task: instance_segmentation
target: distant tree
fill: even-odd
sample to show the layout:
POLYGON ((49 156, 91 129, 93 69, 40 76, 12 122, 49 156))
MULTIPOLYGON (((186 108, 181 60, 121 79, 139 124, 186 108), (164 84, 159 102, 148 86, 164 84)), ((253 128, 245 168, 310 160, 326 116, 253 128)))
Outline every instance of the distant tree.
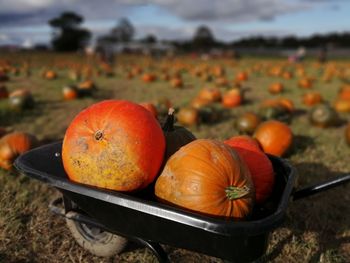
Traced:
POLYGON ((79 27, 83 21, 83 17, 73 12, 63 12, 59 17, 52 19, 48 22, 51 27, 53 27, 54 31, 53 35, 52 44, 53 48, 57 51, 75 51, 86 46, 92 34, 86 29, 79 27))
POLYGON ((142 43, 146 43, 149 44, 156 43, 157 41, 156 35, 155 37, 153 34, 149 34, 144 37, 145 38, 140 39, 141 44, 142 43))
POLYGON ((134 26, 131 23, 127 18, 122 18, 115 27, 111 29, 110 35, 114 41, 114 42, 118 42, 125 43, 129 42, 133 39, 135 32, 134 26))
POLYGON ((194 48, 199 49, 207 49, 211 47, 215 44, 215 39, 213 34, 211 30, 207 26, 203 25, 202 25, 198 27, 194 35, 193 40, 193 44, 194 48))

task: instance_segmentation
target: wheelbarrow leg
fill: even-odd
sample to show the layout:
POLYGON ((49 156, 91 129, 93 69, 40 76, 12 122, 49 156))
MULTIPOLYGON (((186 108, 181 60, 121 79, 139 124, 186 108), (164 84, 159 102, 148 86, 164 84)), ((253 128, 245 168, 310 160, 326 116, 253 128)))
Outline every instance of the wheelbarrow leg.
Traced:
POLYGON ((164 250, 160 245, 161 244, 150 241, 145 240, 137 238, 137 241, 145 246, 151 250, 157 258, 159 262, 160 263, 168 263, 170 262, 167 254, 164 250))

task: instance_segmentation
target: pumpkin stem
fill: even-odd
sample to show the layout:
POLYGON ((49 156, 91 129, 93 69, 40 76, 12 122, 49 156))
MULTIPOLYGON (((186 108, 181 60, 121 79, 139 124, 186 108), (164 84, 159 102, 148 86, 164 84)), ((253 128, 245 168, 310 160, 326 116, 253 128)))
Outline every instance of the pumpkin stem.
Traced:
POLYGON ((101 131, 97 131, 95 134, 95 139, 97 140, 101 140, 103 136, 103 132, 101 131))
POLYGON ((241 198, 247 195, 250 191, 249 187, 245 186, 241 187, 230 186, 225 189, 225 191, 226 195, 229 200, 233 200, 241 198))
POLYGON ((163 128, 162 126, 163 131, 169 132, 174 131, 174 111, 176 111, 172 108, 169 108, 167 117, 166 121, 163 126, 163 128))

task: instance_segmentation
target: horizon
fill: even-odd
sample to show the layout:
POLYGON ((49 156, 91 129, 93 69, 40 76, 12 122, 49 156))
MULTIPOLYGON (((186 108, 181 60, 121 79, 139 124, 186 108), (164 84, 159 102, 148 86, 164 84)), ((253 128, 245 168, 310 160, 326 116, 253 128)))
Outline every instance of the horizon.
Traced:
POLYGON ((201 25, 206 25, 211 29, 216 40, 224 42, 232 42, 240 39, 259 36, 281 38, 286 36, 307 37, 317 34, 322 35, 330 33, 338 33, 349 32, 350 16, 350 1, 338 0, 242 0, 225 0, 218 2, 212 2, 208 0, 199 0, 193 1, 189 4, 183 0, 178 1, 172 0, 123 0, 117 1, 105 0, 103 5, 99 1, 89 0, 76 0, 72 1, 66 0, 57 1, 51 0, 14 0, 10 2, 4 0, 0 0, 0 45, 7 45, 28 46, 38 44, 49 44, 52 36, 52 30, 46 21, 58 16, 65 11, 73 11, 85 18, 82 26, 92 32, 92 41, 105 33, 115 26, 120 18, 125 17, 132 23, 136 30, 135 39, 139 39, 150 34, 155 35, 158 40, 187 40, 192 38, 197 27, 201 25))

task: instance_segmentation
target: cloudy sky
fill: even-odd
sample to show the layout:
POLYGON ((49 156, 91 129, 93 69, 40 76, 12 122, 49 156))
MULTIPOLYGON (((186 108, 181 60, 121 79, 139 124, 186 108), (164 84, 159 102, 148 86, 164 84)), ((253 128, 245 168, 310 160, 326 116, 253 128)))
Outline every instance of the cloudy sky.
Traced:
POLYGON ((136 28, 136 37, 139 38, 150 33, 154 34, 160 39, 185 39, 191 37, 198 25, 205 24, 211 28, 216 38, 226 41, 230 41, 251 35, 272 35, 276 36, 291 35, 305 36, 320 33, 350 31, 350 0, 344 0, 212 0, 0 0, 0 45, 7 44, 30 45, 34 43, 49 43, 51 35, 51 28, 46 24, 48 20, 67 10, 76 12, 82 15, 85 19, 83 26, 91 30, 95 37, 105 33, 116 24, 121 17, 127 17, 136 28))

